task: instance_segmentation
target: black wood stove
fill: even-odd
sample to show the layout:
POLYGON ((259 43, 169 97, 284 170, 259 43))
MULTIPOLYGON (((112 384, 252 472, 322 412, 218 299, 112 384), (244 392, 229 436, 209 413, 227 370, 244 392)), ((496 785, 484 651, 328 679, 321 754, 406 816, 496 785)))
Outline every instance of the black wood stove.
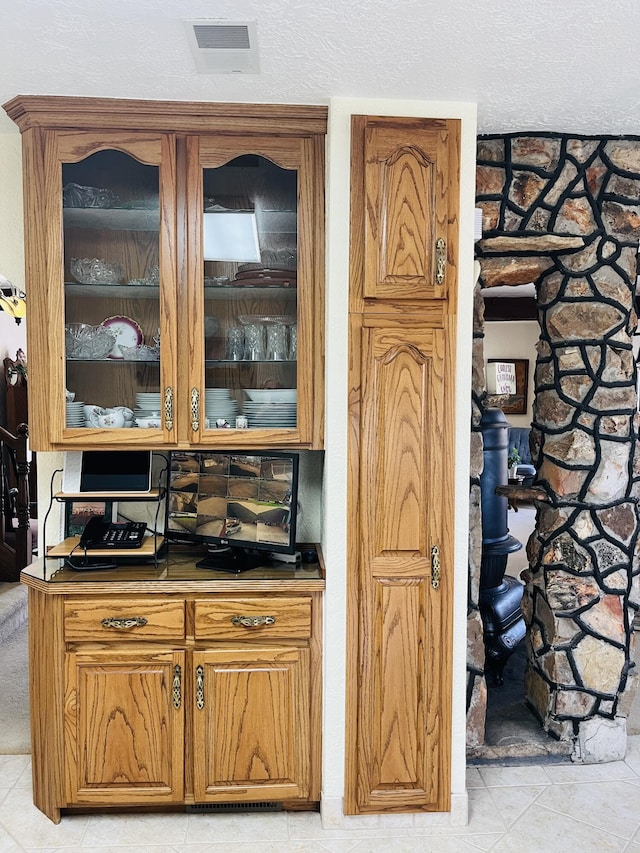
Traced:
POLYGON ((482 553, 480 577, 479 607, 483 623, 485 648, 485 673, 489 684, 495 686, 503 683, 503 670, 509 656, 526 635, 526 627, 521 609, 523 586, 516 578, 505 575, 508 555, 522 548, 522 543, 508 533, 508 498, 495 494, 495 487, 508 483, 508 424, 502 411, 496 408, 485 409, 481 422, 484 445, 484 466, 480 481, 482 512, 482 553))

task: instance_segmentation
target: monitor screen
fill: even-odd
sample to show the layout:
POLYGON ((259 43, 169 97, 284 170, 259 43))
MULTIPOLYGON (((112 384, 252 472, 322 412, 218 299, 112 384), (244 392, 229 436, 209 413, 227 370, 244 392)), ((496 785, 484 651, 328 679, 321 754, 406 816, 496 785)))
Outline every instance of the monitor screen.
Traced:
MULTIPOLYGON (((241 562, 249 554, 259 554, 253 565, 265 560, 265 551, 292 555, 295 551, 298 478, 298 454, 293 452, 265 451, 236 452, 232 451, 175 451, 171 453, 165 532, 166 538, 201 543, 210 546, 211 554, 224 560, 225 554, 230 554, 230 571, 239 571, 241 562)), ((207 566, 205 567, 224 568, 216 565, 207 566)))

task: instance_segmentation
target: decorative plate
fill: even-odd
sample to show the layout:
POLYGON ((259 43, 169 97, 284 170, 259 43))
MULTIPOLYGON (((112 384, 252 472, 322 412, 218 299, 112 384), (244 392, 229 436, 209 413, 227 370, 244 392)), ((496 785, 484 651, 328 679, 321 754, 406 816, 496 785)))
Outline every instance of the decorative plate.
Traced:
POLYGON ((120 344, 129 347, 136 347, 143 343, 143 334, 141 329, 137 322, 126 316, 117 315, 105 319, 101 324, 110 329, 116 336, 116 341, 107 358, 116 359, 123 359, 123 355, 120 349, 120 344))

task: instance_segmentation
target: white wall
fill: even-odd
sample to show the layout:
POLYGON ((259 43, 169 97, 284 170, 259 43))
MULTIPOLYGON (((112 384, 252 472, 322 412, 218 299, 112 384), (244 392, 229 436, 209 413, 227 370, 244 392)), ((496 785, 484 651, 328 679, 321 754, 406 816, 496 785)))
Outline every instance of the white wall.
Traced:
POLYGON ((484 352, 484 363, 486 368, 487 360, 491 358, 499 358, 507 361, 511 358, 524 359, 529 360, 529 372, 527 410, 524 415, 507 414, 507 420, 513 427, 529 427, 531 423, 534 394, 534 375, 536 355, 536 344, 538 340, 540 331, 539 323, 534 320, 529 321, 498 321, 485 323, 484 352))
POLYGON ((465 779, 465 731, 466 603, 468 568, 469 428, 470 416, 472 318, 474 277, 473 262, 473 226, 475 195, 476 111, 472 104, 393 100, 347 99, 331 99, 329 115, 327 170, 327 253, 326 440, 323 550, 327 566, 324 650, 325 659, 324 710, 323 814, 331 818, 339 813, 344 785, 345 702, 344 697, 346 602, 346 503, 348 327, 350 140, 350 123, 352 114, 421 116, 439 118, 460 118, 462 123, 461 201, 460 205, 459 312, 457 350, 456 433, 456 512, 455 525, 453 689, 452 810, 466 808, 465 779))
MULTIPOLYGON (((0 272, 20 289, 24 289, 24 245, 22 211, 22 172, 21 141, 18 133, 10 134, 0 134, 0 272)), ((26 349, 26 325, 24 319, 19 326, 4 312, 0 312, 0 364, 6 356, 14 358, 18 348, 26 349)))

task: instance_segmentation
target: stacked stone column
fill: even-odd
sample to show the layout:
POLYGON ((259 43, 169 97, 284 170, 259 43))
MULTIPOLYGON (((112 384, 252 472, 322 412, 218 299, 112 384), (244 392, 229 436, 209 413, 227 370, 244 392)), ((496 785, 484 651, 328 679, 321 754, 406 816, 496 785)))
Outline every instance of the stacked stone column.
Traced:
POLYGON ((638 498, 639 492, 636 375, 632 343, 637 320, 635 306, 637 249, 640 236, 640 139, 628 137, 578 137, 559 134, 512 134, 478 139, 477 204, 483 208, 484 236, 478 247, 484 286, 535 282, 540 334, 535 374, 535 399, 532 424, 532 448, 538 492, 536 528, 526 547, 529 561, 523 605, 528 625, 528 663, 525 696, 551 735, 574 743, 574 758, 582 762, 612 760, 624 755, 626 744, 625 718, 635 689, 632 660, 633 620, 640 606, 640 575, 638 551, 638 498))
POLYGON ((591 250, 557 259, 558 270, 539 281, 538 304, 541 331, 535 376, 534 441, 538 483, 551 498, 551 504, 539 504, 536 529, 528 544, 529 563, 523 607, 529 626, 529 664, 525 679, 527 696, 549 732, 563 740, 575 739, 575 759, 583 761, 610 760, 624 756, 627 741, 623 700, 630 674, 631 622, 638 599, 632 566, 638 535, 638 519, 633 489, 635 390, 635 369, 630 339, 635 321, 632 280, 635 272, 635 254, 604 237, 597 251, 610 261, 589 274, 591 250))

